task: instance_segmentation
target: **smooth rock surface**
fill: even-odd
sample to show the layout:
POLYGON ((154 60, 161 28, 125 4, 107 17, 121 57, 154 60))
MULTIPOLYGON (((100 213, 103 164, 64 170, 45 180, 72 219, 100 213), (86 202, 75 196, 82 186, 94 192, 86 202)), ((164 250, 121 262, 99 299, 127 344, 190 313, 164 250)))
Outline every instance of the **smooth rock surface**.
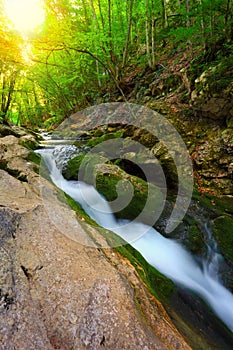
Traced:
MULTIPOLYGON (((167 349, 191 349, 174 326, 161 304, 149 293, 128 261, 117 254, 110 248, 102 250, 78 243, 72 233, 64 233, 64 227, 59 227, 47 209, 41 195, 40 187, 48 193, 56 192, 49 182, 33 172, 31 165, 25 159, 27 150, 21 147, 13 137, 7 136, 1 140, 0 157, 16 168, 24 169, 26 180, 22 182, 4 170, 0 170, 0 237, 1 241, 0 256, 0 349, 18 350, 57 349, 63 350, 74 349, 136 349, 140 350, 167 349)), ((59 216, 58 207, 64 215, 74 218, 76 214, 65 203, 59 204, 55 201, 52 207, 54 216, 59 216)), ((99 236, 98 231, 93 227, 93 234, 99 236)), ((85 231, 80 229, 80 234, 85 236, 85 231)), ((86 234, 87 242, 91 238, 86 234)))

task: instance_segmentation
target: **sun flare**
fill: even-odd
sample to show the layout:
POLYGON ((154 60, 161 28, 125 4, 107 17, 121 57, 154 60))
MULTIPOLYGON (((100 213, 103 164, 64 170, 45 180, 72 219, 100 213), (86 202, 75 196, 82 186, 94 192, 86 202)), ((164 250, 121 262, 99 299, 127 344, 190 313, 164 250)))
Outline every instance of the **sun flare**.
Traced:
POLYGON ((4 3, 5 12, 7 17, 13 25, 14 29, 18 31, 22 34, 26 34, 33 31, 38 27, 44 23, 45 17, 45 11, 43 7, 43 0, 5 0, 4 3))

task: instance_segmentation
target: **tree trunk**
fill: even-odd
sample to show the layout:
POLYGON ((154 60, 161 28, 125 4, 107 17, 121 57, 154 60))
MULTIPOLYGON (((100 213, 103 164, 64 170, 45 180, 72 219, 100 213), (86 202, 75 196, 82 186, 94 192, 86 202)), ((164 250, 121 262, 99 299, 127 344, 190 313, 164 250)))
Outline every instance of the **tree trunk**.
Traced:
POLYGON ((186 27, 189 28, 190 26, 190 0, 186 0, 186 27))
POLYGON ((225 16, 225 36, 227 41, 230 41, 231 40, 231 36, 230 23, 229 23, 232 16, 231 15, 231 0, 227 0, 225 16))
POLYGON ((166 13, 165 0, 161 0, 162 14, 162 27, 163 29, 167 27, 167 17, 166 13))
POLYGON ((201 25, 202 31, 203 47, 204 51, 206 51, 208 46, 206 35, 206 26, 204 13, 203 6, 203 0, 199 0, 199 2, 201 6, 201 25))
POLYGON ((146 39, 146 48, 148 63, 149 67, 152 67, 151 53, 150 40, 150 25, 149 10, 149 1, 147 0, 145 0, 145 9, 146 7, 145 21, 146 39))
POLYGON ((6 94, 5 90, 7 89, 7 81, 3 73, 2 78, 2 86, 1 111, 1 115, 4 124, 8 124, 6 118, 8 111, 9 111, 12 100, 12 96, 13 96, 17 73, 14 73, 10 76, 9 81, 8 93, 6 94))
POLYGON ((128 55, 129 44, 131 35, 132 25, 132 14, 133 4, 133 0, 130 0, 129 6, 128 23, 127 34, 125 46, 123 54, 123 60, 122 67, 125 67, 127 61, 128 55))

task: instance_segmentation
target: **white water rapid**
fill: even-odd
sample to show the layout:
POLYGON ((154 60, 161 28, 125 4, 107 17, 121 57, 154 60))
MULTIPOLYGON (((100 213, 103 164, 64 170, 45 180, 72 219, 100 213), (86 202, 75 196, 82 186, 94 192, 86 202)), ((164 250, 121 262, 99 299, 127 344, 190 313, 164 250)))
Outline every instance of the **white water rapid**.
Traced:
POLYGON ((47 166, 52 180, 56 186, 60 188, 80 204, 89 216, 97 222, 101 226, 114 232, 132 245, 135 249, 141 253, 146 260, 163 274, 178 284, 183 286, 193 291, 202 297, 231 331, 233 331, 233 296, 221 283, 218 278, 217 274, 213 268, 214 260, 213 258, 209 269, 207 261, 203 265, 203 269, 199 266, 192 256, 179 244, 173 240, 164 237, 158 233, 155 229, 140 223, 131 222, 126 220, 116 220, 110 209, 108 202, 98 193, 94 187, 84 183, 75 181, 68 181, 64 179, 59 169, 57 168, 52 149, 45 149, 38 151, 43 157, 47 166), (135 237, 136 231, 138 239, 132 241, 132 237, 135 237))

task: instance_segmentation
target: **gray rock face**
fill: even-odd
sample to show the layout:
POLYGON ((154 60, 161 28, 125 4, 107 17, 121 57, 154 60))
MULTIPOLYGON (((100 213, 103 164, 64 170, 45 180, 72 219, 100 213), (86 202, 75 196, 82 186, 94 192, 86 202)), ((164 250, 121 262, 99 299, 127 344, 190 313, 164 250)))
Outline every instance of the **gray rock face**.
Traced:
POLYGON ((215 119, 224 119, 229 118, 229 114, 232 115, 233 109, 233 98, 232 100, 233 92, 233 85, 232 81, 227 84, 227 86, 223 87, 219 86, 219 82, 222 77, 216 78, 215 84, 212 83, 213 86, 210 86, 211 79, 214 79, 214 75, 217 67, 213 67, 202 74, 199 78, 195 80, 195 90, 192 91, 191 98, 191 102, 194 109, 200 113, 204 117, 215 119))
MULTIPOLYGON (((33 172, 31 165, 25 159, 26 149, 19 145, 17 138, 7 136, 1 139, 0 158, 26 174, 26 181, 21 181, 4 170, 0 170, 0 238, 1 242, 0 255, 0 348, 6 350, 44 350, 57 349, 64 350, 79 349, 130 349, 150 350, 157 349, 190 349, 171 321, 161 304, 151 296, 128 261, 123 259, 110 249, 98 249, 79 244, 61 232, 48 215, 40 194, 41 185, 49 191, 54 189, 46 179, 39 179, 39 175, 33 172), (14 149, 10 155, 9 149, 14 149), (140 305, 137 301, 140 295, 140 305)), ((65 203, 63 205, 66 215, 76 215, 65 203)), ((56 203, 54 203, 54 215, 56 215, 56 203)))

